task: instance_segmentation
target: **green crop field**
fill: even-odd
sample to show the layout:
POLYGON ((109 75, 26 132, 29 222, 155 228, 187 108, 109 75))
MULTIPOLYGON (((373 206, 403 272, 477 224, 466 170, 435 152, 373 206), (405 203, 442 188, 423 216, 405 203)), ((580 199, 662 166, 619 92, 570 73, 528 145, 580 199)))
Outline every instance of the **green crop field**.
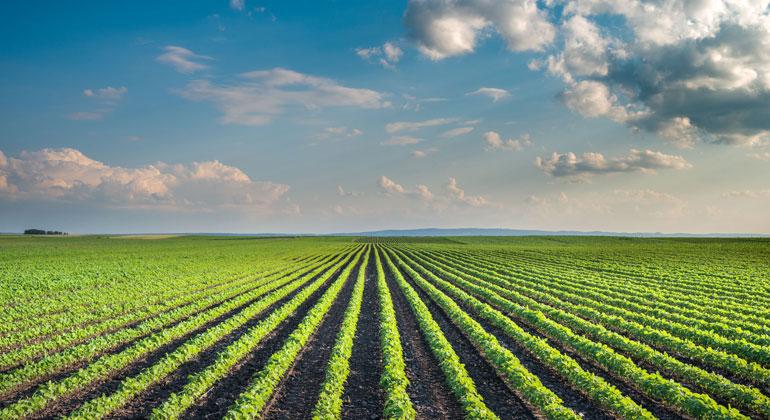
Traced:
POLYGON ((770 239, 643 238, 566 236, 398 238, 336 237, 257 238, 253 237, 169 236, 159 237, 72 236, 68 237, 0 236, 0 419, 71 418, 380 419, 770 419, 770 239))

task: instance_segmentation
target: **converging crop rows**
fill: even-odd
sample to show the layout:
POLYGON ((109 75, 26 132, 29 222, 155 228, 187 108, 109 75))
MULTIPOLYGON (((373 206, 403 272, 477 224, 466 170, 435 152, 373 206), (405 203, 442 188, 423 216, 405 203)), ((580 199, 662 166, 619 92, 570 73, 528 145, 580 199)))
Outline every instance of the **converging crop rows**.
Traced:
POLYGON ((66 418, 71 419, 183 418, 264 419, 770 419, 770 243, 763 240, 678 240, 574 237, 488 238, 278 238, 274 239, 179 237, 157 240, 74 237, 0 240, 0 419, 66 418))

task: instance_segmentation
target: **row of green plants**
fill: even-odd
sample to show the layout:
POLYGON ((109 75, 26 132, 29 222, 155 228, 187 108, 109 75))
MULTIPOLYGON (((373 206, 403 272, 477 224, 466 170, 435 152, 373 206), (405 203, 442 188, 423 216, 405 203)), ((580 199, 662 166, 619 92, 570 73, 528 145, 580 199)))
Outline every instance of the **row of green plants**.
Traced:
MULTIPOLYGON (((591 301, 583 301, 579 304, 572 303, 575 299, 574 293, 560 291, 550 286, 546 280, 542 279, 536 282, 522 280, 516 277, 505 277, 509 286, 519 293, 525 293, 531 296, 535 293, 543 293, 561 300, 563 307, 568 307, 570 311, 586 319, 598 322, 607 327, 620 332, 628 336, 663 349, 690 357, 703 363, 729 372, 747 380, 754 384, 766 386, 770 383, 770 370, 754 362, 750 362, 736 355, 709 347, 700 346, 686 339, 681 338, 664 331, 627 320, 621 316, 609 315, 601 311, 601 304, 591 301)), ((475 261, 468 259, 465 268, 470 268, 475 261)), ((494 273, 476 266, 486 274, 494 273)))
MULTIPOLYGON (((493 304, 525 322, 555 341, 570 347, 585 357, 596 362, 619 377, 628 379, 648 395, 673 407, 697 419, 749 419, 734 408, 722 406, 707 395, 695 393, 678 383, 664 378, 658 373, 651 374, 645 370, 640 368, 629 358, 617 353, 611 348, 603 344, 594 342, 574 332, 570 329, 546 317, 543 312, 523 306, 501 296, 498 292, 515 295, 516 289, 510 290, 496 287, 491 283, 476 279, 472 282, 467 280, 470 276, 450 276, 446 273, 453 283, 493 304)), ((457 263, 462 267, 466 266, 466 261, 457 263)))
MULTIPOLYGON (((253 293, 261 294, 283 285, 299 277, 300 273, 296 273, 288 276, 267 278, 254 281, 246 281, 233 287, 226 287, 221 291, 206 298, 175 309, 140 323, 132 328, 125 329, 109 334, 94 338, 83 343, 43 357, 39 360, 31 361, 20 367, 0 374, 0 394, 5 393, 21 385, 60 371, 74 364, 95 358, 106 351, 150 334, 145 340, 150 340, 157 336, 165 336, 163 328, 207 310, 231 299, 246 296, 257 296, 253 293)), ((305 267, 307 271, 313 267, 305 267)))
POLYGON ((82 337, 82 330, 91 329, 96 334, 161 312, 168 308, 168 302, 187 296, 200 293, 221 285, 246 279, 263 278, 291 270, 284 261, 270 261, 257 265, 258 271, 236 278, 181 277, 155 282, 152 287, 139 289, 135 287, 129 291, 121 290, 102 290, 100 295, 103 299, 97 304, 77 304, 50 317, 36 317, 26 320, 25 325, 17 324, 14 330, 0 337, 0 353, 10 347, 28 343, 33 340, 37 341, 50 335, 66 333, 76 328, 82 337))
MULTIPOLYGON (((173 340, 193 332, 205 324, 226 314, 273 291, 266 299, 281 294, 287 294, 301 286, 314 276, 336 263, 344 255, 340 254, 337 258, 312 271, 298 279, 299 275, 291 276, 230 298, 222 303, 170 327, 157 332, 138 341, 119 353, 106 355, 61 380, 52 380, 38 387, 32 395, 19 400, 0 411, 0 418, 7 419, 18 418, 40 411, 56 398, 83 388, 98 379, 118 371, 132 362, 154 351, 173 340)), ((264 299, 256 300, 256 305, 264 299)))
MULTIPOLYGON (((99 323, 92 324, 55 335, 46 340, 18 347, 13 350, 0 355, 0 368, 12 368, 24 362, 41 356, 54 354, 59 350, 72 347, 82 343, 90 337, 95 337, 99 340, 105 340, 116 346, 136 335, 136 331, 120 329, 128 324, 147 321, 176 309, 208 298, 213 295, 243 286, 251 288, 284 276, 290 272, 291 268, 261 278, 257 283, 251 276, 242 278, 236 281, 212 285, 214 288, 205 288, 196 293, 184 294, 175 299, 169 300, 156 305, 150 305, 139 311, 127 314, 121 317, 111 318, 99 323), (116 336, 123 336, 123 340, 112 340, 116 336)), ((156 328, 161 328, 166 325, 155 322, 156 328)))
MULTIPOLYGON (((713 313, 730 318, 736 318, 765 327, 770 327, 770 310, 764 302, 753 299, 743 299, 733 296, 730 290, 722 290, 719 283, 699 281, 698 287, 681 287, 682 283, 687 282, 688 278, 664 279, 646 277, 640 278, 624 273, 591 270, 582 266, 583 261, 576 261, 571 264, 560 260, 561 255, 553 254, 536 259, 530 258, 522 258, 518 255, 492 252, 486 255, 477 254, 478 257, 506 261, 510 267, 514 266, 521 271, 536 274, 543 268, 550 274, 558 273, 561 278, 570 278, 582 282, 595 282, 597 287, 611 286, 620 293, 639 294, 641 298, 655 296, 653 300, 706 313, 713 313)), ((684 261, 672 262, 667 266, 674 267, 693 264, 693 261, 684 261)), ((653 265, 662 266, 667 265, 664 261, 654 261, 653 265)))
MULTIPOLYGON (((460 278, 410 253, 418 262, 411 260, 404 254, 404 259, 445 292, 467 305, 480 317, 488 321, 534 355, 543 363, 558 372, 574 388, 591 398, 597 405, 615 413, 622 419, 655 419, 653 415, 601 378, 585 370, 573 359, 548 345, 546 340, 531 335, 502 313, 448 282, 436 276, 434 272, 454 282, 459 282, 460 278)), ((420 284, 425 284, 426 291, 433 297, 434 293, 446 306, 453 306, 451 299, 435 289, 433 285, 423 280, 420 284)), ((520 383, 515 386, 525 389, 520 383)))
POLYGON ((385 392, 383 415, 384 419, 397 419, 410 420, 414 419, 416 414, 407 391, 410 384, 405 372, 405 364, 402 345, 391 295, 388 287, 379 253, 374 251, 377 278, 377 284, 380 315, 380 326, 379 331, 381 348, 383 356, 383 371, 379 382, 380 386, 385 392))
POLYGON ((325 378, 321 386, 321 391, 313 412, 313 420, 332 420, 341 419, 342 397, 350 370, 349 360, 352 353, 363 296, 366 277, 365 273, 371 250, 371 246, 367 246, 367 250, 359 269, 352 296, 345 311, 344 318, 336 339, 325 373, 325 378))
MULTIPOLYGON (((589 289, 618 299, 630 301, 649 308, 650 312, 660 308, 661 313, 675 314, 681 313, 683 317, 703 320, 710 323, 722 323, 731 326, 738 339, 746 336, 742 329, 765 335, 770 334, 769 312, 757 311, 756 306, 732 303, 726 305, 725 301, 729 296, 721 296, 715 299, 708 298, 701 292, 690 291, 684 294, 676 293, 675 288, 676 283, 656 286, 652 284, 636 283, 627 278, 608 275, 598 277, 596 273, 580 269, 579 267, 566 267, 552 262, 510 257, 493 257, 491 253, 484 255, 474 254, 474 258, 481 258, 492 264, 505 260, 505 268, 524 277, 532 277, 545 276, 551 279, 589 289), (759 317, 745 314, 746 311, 759 314, 759 317)), ((466 255, 471 253, 460 253, 466 255)))
POLYGON ((266 364, 253 378, 245 391, 241 393, 235 403, 229 407, 223 419, 230 420, 238 420, 258 418, 271 398, 290 367, 294 364, 295 360, 309 339, 316 330, 335 301, 360 256, 363 247, 353 262, 348 265, 324 294, 308 312, 297 327, 287 339, 281 349, 271 355, 266 364))
MULTIPOLYGON (((132 398, 152 385, 162 380, 184 363, 192 359, 224 337, 294 291, 287 289, 272 294, 251 305, 244 310, 189 340, 159 361, 136 376, 124 379, 114 393, 91 400, 72 413, 68 418, 72 420, 88 420, 102 418, 125 404, 132 398)), ((246 348, 255 346, 258 341, 274 329, 316 290, 322 286, 341 266, 349 261, 350 255, 348 255, 304 289, 292 299, 252 329, 244 336, 226 349, 214 363, 192 378, 183 391, 187 399, 176 400, 165 407, 181 406, 178 415, 189 406, 186 402, 191 403, 213 384, 212 380, 220 377, 245 354, 246 348)), ((354 264, 358 254, 350 264, 354 264)))
POLYGON ((447 384, 463 408, 467 420, 484 420, 499 419, 484 403, 483 399, 476 389, 475 385, 464 366, 460 361, 458 356, 431 315, 429 310, 417 293, 407 282, 386 253, 382 253, 384 259, 416 318, 420 329, 427 342, 443 373, 447 384))
POLYGON ((569 283, 549 278, 550 285, 574 295, 575 302, 581 298, 601 302, 601 310, 607 313, 611 313, 650 326, 667 331, 681 338, 690 340, 700 344, 733 352, 746 358, 763 364, 767 366, 770 361, 770 350, 762 347, 770 343, 770 336, 732 328, 718 322, 706 322, 693 319, 685 319, 686 325, 677 321, 682 320, 667 310, 658 310, 632 302, 623 296, 613 296, 604 289, 589 287, 582 282, 569 283))
MULTIPOLYGON (((682 362, 660 351, 611 331, 598 323, 590 322, 564 310, 571 308, 569 303, 536 291, 532 295, 538 301, 524 297, 498 285, 506 283, 484 275, 489 280, 490 284, 475 282, 483 287, 487 287, 508 299, 530 308, 539 310, 552 319, 570 328, 574 331, 601 342, 634 358, 650 364, 662 372, 676 377, 709 393, 729 401, 733 404, 742 407, 770 418, 770 399, 757 389, 746 385, 737 384, 718 374, 682 362), (547 302, 547 305, 538 302, 547 302)), ((474 281, 467 274, 465 280, 474 281)))

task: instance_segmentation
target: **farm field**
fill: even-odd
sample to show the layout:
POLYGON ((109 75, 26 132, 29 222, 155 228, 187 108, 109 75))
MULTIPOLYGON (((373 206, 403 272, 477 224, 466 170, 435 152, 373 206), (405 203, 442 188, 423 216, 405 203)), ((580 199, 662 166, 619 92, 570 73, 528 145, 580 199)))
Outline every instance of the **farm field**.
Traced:
POLYGON ((272 238, 191 236, 135 237, 98 236, 32 237, 0 236, 0 419, 118 419, 141 418, 164 419, 338 419, 770 419, 770 239, 641 238, 558 236, 526 237, 318 237, 272 238))

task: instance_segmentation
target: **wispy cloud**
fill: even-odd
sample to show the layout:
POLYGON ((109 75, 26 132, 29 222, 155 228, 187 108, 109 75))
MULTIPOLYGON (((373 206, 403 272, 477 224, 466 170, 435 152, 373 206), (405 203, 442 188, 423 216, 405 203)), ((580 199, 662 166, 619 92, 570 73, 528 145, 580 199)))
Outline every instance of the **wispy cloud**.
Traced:
POLYGON ((123 86, 119 88, 115 88, 110 86, 109 87, 96 89, 96 90, 89 89, 85 89, 83 92, 84 95, 89 97, 101 99, 121 99, 123 95, 127 92, 127 88, 123 86))
POLYGON ((411 156, 415 158, 423 158, 427 156, 429 154, 434 153, 438 151, 438 149, 434 148, 428 148, 430 149, 420 150, 416 150, 411 153, 411 156))
POLYGON ((439 136, 441 137, 454 137, 470 133, 472 130, 473 132, 474 127, 460 127, 452 129, 451 129, 444 132, 439 136))
POLYGON ((384 146, 400 146, 414 144, 422 142, 425 139, 409 136, 392 136, 392 137, 379 143, 384 146))
POLYGON ((196 54, 185 48, 177 46, 165 46, 164 49, 166 52, 156 58, 157 61, 171 66, 175 68, 175 70, 181 73, 189 73, 208 68, 208 66, 195 61, 193 60, 212 60, 213 58, 206 56, 196 54))
POLYGON ((496 102, 511 95, 509 92, 503 89, 497 88, 493 88, 483 87, 471 92, 465 94, 466 96, 471 95, 482 95, 487 96, 493 99, 493 102, 496 102))
POLYGON ((448 124, 456 121, 456 118, 440 118, 438 119, 433 119, 425 121, 415 122, 398 122, 390 123, 386 125, 386 131, 389 133, 393 133, 401 131, 415 131, 427 127, 442 125, 448 124))
POLYGON ((294 108, 316 110, 327 107, 351 106, 371 109, 385 106, 381 94, 373 90, 347 87, 342 85, 331 79, 313 76, 281 68, 268 69, 240 74, 244 82, 231 85, 220 85, 207 80, 192 81, 181 93, 183 97, 193 100, 213 101, 223 112, 221 122, 228 124, 250 125, 255 126, 269 124, 276 116, 294 108))

